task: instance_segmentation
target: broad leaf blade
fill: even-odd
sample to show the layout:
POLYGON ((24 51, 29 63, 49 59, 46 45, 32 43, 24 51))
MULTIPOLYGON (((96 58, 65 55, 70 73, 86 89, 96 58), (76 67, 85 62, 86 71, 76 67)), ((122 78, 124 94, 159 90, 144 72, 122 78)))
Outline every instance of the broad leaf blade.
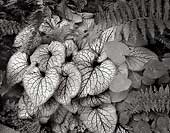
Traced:
POLYGON ((23 76, 26 70, 28 65, 27 60, 27 55, 24 53, 18 52, 14 54, 10 59, 8 63, 7 70, 7 84, 10 86, 12 86, 16 84, 17 83, 21 82, 23 78, 23 76))
POLYGON ((104 105, 100 107, 94 109, 92 108, 85 108, 85 110, 80 114, 80 118, 88 129, 92 132, 99 133, 110 133, 114 132, 116 125, 117 121, 117 117, 116 110, 114 106, 110 104, 105 104, 107 105, 104 105))
POLYGON ((66 105, 70 103, 72 98, 76 96, 78 93, 80 89, 81 85, 81 74, 75 65, 72 64, 74 63, 67 63, 69 64, 65 64, 62 68, 62 71, 63 75, 61 79, 61 81, 58 88, 55 93, 55 95, 54 95, 56 100, 60 103, 66 105))
POLYGON ((26 92, 30 98, 32 102, 35 106, 39 106, 43 104, 51 97, 58 86, 59 82, 59 75, 56 70, 57 69, 51 69, 46 72, 45 75, 42 75, 37 67, 34 67, 32 70, 25 74, 23 81, 24 87, 26 92))

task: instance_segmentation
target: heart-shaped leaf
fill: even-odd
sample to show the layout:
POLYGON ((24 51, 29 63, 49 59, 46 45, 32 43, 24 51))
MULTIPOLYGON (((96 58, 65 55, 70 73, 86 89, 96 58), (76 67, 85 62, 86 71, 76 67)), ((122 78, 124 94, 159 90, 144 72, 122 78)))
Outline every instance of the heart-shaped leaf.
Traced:
POLYGON ((116 73, 116 68, 114 64, 109 60, 108 59, 101 62, 100 63, 95 60, 96 57, 94 53, 88 50, 83 50, 79 52, 75 55, 73 59, 74 61, 77 65, 82 75, 82 82, 81 89, 79 95, 81 97, 85 97, 89 94, 90 95, 95 95, 99 94, 103 92, 108 88, 116 73))
POLYGON ((34 68, 25 74, 25 75, 23 79, 23 84, 26 92, 30 98, 32 102, 35 106, 39 106, 43 104, 52 96, 59 84, 59 74, 58 74, 56 69, 49 69, 46 73, 42 72, 36 67, 34 67, 34 68))
POLYGON ((126 56, 126 62, 128 66, 129 69, 133 71, 142 71, 144 69, 144 65, 149 61, 152 59, 158 60, 158 59, 157 55, 148 49, 147 49, 143 47, 129 47, 130 51, 129 55, 126 56))
POLYGON ((60 103, 66 105, 70 103, 72 98, 76 96, 80 89, 81 85, 81 74, 76 66, 72 63, 69 63, 65 64, 62 68, 62 74, 61 81, 58 88, 55 93, 54 95, 56 100, 60 103))
POLYGON ((85 108, 83 112, 80 115, 80 120, 82 120, 85 125, 89 130, 90 131, 96 133, 110 133, 114 132, 116 125, 117 121, 117 117, 116 110, 114 106, 110 104, 104 104, 104 105, 97 108, 85 108))
POLYGON ((111 101, 110 96, 108 92, 105 92, 98 95, 90 96, 84 97, 86 98, 82 98, 78 101, 80 101, 80 105, 88 107, 92 107, 101 105, 105 103, 111 103, 111 101))
POLYGON ((129 89, 132 83, 133 82, 129 79, 123 74, 119 73, 119 74, 115 76, 115 77, 111 83, 110 87, 109 87, 112 92, 119 92, 124 91, 129 89))
POLYGON ((21 82, 23 78, 24 73, 25 73, 28 66, 27 57, 28 56, 24 53, 18 52, 14 54, 9 60, 7 68, 7 83, 9 86, 13 86, 14 85, 17 83, 21 82))
POLYGON ((31 62, 34 64, 38 64, 38 66, 40 70, 45 72, 46 70, 54 67, 57 68, 62 67, 60 66, 64 63, 65 59, 65 48, 63 44, 57 41, 52 41, 50 45, 42 45, 38 47, 30 58, 31 62))
POLYGON ((145 70, 143 74, 145 76, 151 79, 155 79, 159 78, 167 73, 168 73, 168 67, 167 67, 161 62, 157 60, 151 60, 145 64, 145 70))
POLYGON ((117 65, 119 65, 125 62, 126 60, 125 56, 129 54, 129 50, 128 45, 127 47, 124 43, 118 42, 111 42, 107 43, 104 47, 104 50, 109 58, 117 65))

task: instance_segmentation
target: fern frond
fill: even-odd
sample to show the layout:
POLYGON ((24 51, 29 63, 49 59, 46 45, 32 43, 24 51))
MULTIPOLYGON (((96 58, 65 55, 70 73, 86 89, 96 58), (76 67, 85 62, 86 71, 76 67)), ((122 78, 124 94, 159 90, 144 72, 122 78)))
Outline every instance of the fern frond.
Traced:
MULTIPOLYGON (((128 28, 131 30, 128 30, 131 38, 132 36, 135 41, 138 33, 142 34, 145 41, 146 40, 147 41, 149 37, 155 38, 155 34, 162 35, 166 28, 170 30, 170 23, 169 25, 170 19, 169 20, 170 11, 169 13, 170 7, 170 1, 168 0, 141 0, 130 0, 129 2, 123 1, 119 1, 115 3, 109 4, 103 8, 104 10, 105 15, 104 16, 109 16, 105 18, 103 17, 103 22, 105 19, 105 23, 108 23, 110 20, 112 23, 111 27, 123 27, 121 31, 119 29, 120 34, 125 41, 128 41, 127 32, 126 28, 128 28)), ((106 27, 108 28, 102 30, 106 30, 110 27, 106 27)))
POLYGON ((21 28, 20 24, 15 21, 9 21, 5 19, 0 19, 0 34, 3 35, 8 35, 17 34, 19 32, 21 28))
POLYGON ((158 90, 156 87, 152 87, 145 89, 147 90, 142 90, 137 93, 137 95, 133 101, 134 102, 128 103, 128 110, 130 114, 133 114, 143 112, 149 112, 153 111, 156 112, 169 113, 170 111, 170 89, 168 85, 167 85, 164 89, 162 85, 158 90))

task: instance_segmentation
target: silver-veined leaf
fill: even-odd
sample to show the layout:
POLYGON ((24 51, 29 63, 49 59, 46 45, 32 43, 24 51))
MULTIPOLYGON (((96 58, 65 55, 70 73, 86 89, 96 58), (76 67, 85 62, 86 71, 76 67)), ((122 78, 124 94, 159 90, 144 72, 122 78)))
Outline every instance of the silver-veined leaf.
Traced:
POLYGON ((64 65, 63 64, 61 75, 62 73, 61 81, 54 95, 56 100, 60 103, 66 105, 70 103, 72 98, 76 96, 78 93, 80 89, 81 85, 81 74, 76 66, 72 63, 68 63, 64 65))
POLYGON ((28 95, 25 93, 24 93, 22 97, 20 99, 18 103, 18 116, 20 119, 24 119, 31 118, 31 116, 32 116, 38 111, 38 107, 35 106, 32 102, 28 95))
POLYGON ((65 60, 65 48, 63 44, 57 41, 52 41, 50 45, 42 45, 38 47, 30 58, 31 62, 33 63, 37 63, 40 70, 42 71, 46 71, 46 70, 54 67, 56 68, 61 67, 62 63, 63 64, 65 60))
POLYGON ((26 73, 23 79, 23 84, 26 92, 30 98, 32 102, 35 106, 39 106, 43 104, 52 96, 59 84, 59 74, 58 74, 56 69, 50 69, 45 73, 41 73, 39 69, 36 67, 34 67, 34 68, 26 73))
POLYGON ((103 92, 105 93, 98 94, 100 95, 88 96, 84 98, 82 98, 79 100, 80 104, 81 105, 87 107, 92 107, 101 105, 105 103, 111 103, 111 99, 109 93, 107 92, 103 92))
POLYGON ((94 18, 89 18, 91 19, 83 19, 83 21, 78 28, 78 30, 80 33, 84 33, 90 29, 92 26, 93 28, 95 21, 94 23, 94 18))
POLYGON ((128 66, 129 69, 133 71, 142 71, 144 69, 144 65, 149 61, 152 59, 156 59, 156 60, 158 59, 157 55, 148 49, 143 47, 129 47, 130 52, 129 55, 126 56, 126 62, 128 66))
POLYGON ((23 78, 24 73, 25 73, 28 66, 27 57, 28 56, 24 53, 18 52, 14 54, 9 60, 7 68, 7 83, 9 86, 13 86, 14 85, 17 83, 21 82, 23 78))
POLYGON ((115 133, 130 133, 128 131, 121 126, 118 126, 115 133))
POLYGON ((75 53, 76 51, 77 53, 78 48, 76 44, 75 44, 73 40, 69 39, 71 40, 66 40, 64 43, 64 44, 66 48, 66 55, 67 57, 75 53))
POLYGON ((104 105, 99 107, 93 108, 85 108, 83 112, 80 115, 80 120, 82 120, 85 125, 91 132, 98 133, 110 133, 114 132, 117 122, 117 116, 115 107, 111 104, 104 104, 104 105))
POLYGON ((95 60, 96 57, 94 53, 88 50, 83 50, 76 54, 73 59, 74 61, 77 65, 82 75, 82 80, 81 89, 79 93, 80 98, 81 97, 85 97, 89 94, 90 95, 96 95, 101 93, 105 91, 109 86, 115 75, 116 71, 116 67, 111 61, 107 59, 100 63, 95 60))
POLYGON ((26 27, 16 36, 13 46, 14 47, 20 47, 24 45, 27 45, 29 43, 33 36, 33 34, 35 31, 35 27, 32 25, 30 25, 26 27))

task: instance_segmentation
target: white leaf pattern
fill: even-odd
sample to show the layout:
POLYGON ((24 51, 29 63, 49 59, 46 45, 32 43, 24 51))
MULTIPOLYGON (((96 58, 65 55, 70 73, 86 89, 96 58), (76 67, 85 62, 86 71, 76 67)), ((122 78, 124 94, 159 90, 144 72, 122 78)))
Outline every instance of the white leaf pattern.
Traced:
POLYGON ((26 92, 30 98, 32 102, 35 106, 39 106, 45 103, 53 94, 58 86, 59 82, 59 74, 58 74, 56 69, 49 69, 43 76, 40 71, 37 67, 33 67, 31 71, 26 73, 23 79, 23 81, 24 87, 26 92))

